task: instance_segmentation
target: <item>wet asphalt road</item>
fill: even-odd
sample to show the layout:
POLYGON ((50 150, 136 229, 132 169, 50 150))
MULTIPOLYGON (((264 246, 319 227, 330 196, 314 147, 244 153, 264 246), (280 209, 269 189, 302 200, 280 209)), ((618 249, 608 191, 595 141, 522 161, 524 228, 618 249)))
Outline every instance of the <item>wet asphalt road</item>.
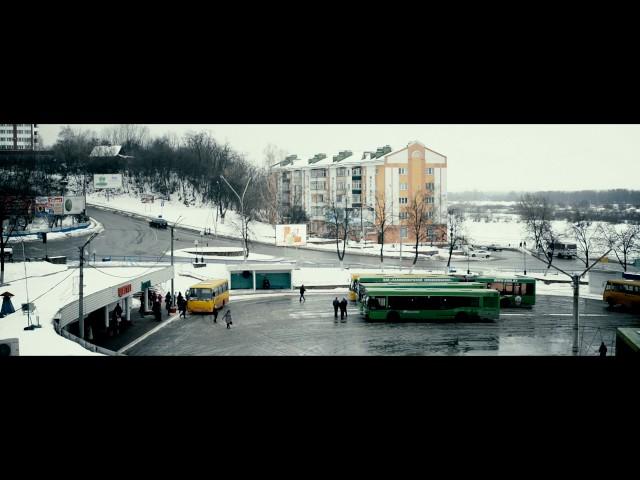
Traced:
MULTIPOLYGON (((92 207, 88 207, 87 214, 103 224, 105 230, 93 240, 89 247, 89 255, 96 251, 96 258, 110 257, 114 260, 122 260, 124 256, 145 256, 152 260, 163 255, 170 247, 170 231, 150 228, 147 221, 92 207)), ((253 252, 296 261, 298 267, 327 266, 340 266, 334 249, 326 252, 303 249, 284 248, 255 243, 250 247, 253 252)), ((87 237, 73 237, 57 240, 51 240, 45 245, 40 242, 30 242, 25 245, 25 253, 27 257, 61 256, 67 256, 70 261, 78 259, 78 247, 86 243, 87 237)), ((524 262, 522 253, 513 251, 492 252, 493 260, 470 262, 470 269, 522 269, 524 262)), ((212 245, 242 247, 240 240, 217 239, 213 236, 202 237, 196 233, 179 229, 175 229, 174 249, 194 247, 194 240, 198 239, 201 245, 212 245)), ((346 253, 343 266, 376 268, 380 266, 379 257, 356 255, 346 253)), ((420 257, 415 268, 434 269, 443 269, 447 262, 420 257)), ((582 269, 577 261, 555 259, 554 264, 566 270, 582 269)), ((529 272, 542 269, 545 265, 529 256, 526 261, 529 272)), ((403 267, 410 268, 413 258, 408 251, 404 253, 408 256, 402 261, 403 267)), ((400 259, 385 258, 384 266, 400 265, 400 259)), ((467 262, 451 262, 460 271, 467 271, 467 262)), ((15 246, 15 259, 22 260, 22 246, 15 246)), ((169 261, 169 255, 164 255, 163 260, 169 261)))
MULTIPOLYGON (((502 309, 500 320, 493 322, 463 323, 449 322, 445 323, 413 322, 394 324, 383 322, 368 322, 359 315, 351 303, 349 307, 351 314, 346 321, 335 320, 331 304, 332 294, 307 292, 307 303, 300 304, 297 295, 239 301, 231 304, 233 327, 227 330, 223 323, 213 324, 211 315, 194 315, 173 322, 127 351, 127 355, 269 355, 554 355, 571 355, 573 339, 572 299, 568 297, 550 296, 539 296, 533 309, 502 309)), ((580 303, 582 355, 596 355, 600 342, 604 341, 612 355, 616 327, 640 327, 640 316, 626 312, 608 311, 601 301, 582 299, 580 303)))

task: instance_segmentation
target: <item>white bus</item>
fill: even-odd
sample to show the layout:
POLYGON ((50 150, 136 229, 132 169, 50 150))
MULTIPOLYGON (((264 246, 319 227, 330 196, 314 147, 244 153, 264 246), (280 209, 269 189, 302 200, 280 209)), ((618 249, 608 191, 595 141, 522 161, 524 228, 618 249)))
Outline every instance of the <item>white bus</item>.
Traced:
MULTIPOLYGON (((566 258, 571 259, 577 257, 577 245, 574 243, 567 243, 559 241, 555 241, 553 245, 553 254, 560 258, 566 258)), ((548 248, 551 249, 551 247, 548 248)))

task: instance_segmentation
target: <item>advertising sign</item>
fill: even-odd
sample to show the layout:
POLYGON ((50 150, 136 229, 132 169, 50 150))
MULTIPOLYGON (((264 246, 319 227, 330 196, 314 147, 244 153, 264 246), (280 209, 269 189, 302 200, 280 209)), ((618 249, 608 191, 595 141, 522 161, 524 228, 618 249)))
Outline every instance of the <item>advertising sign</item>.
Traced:
POLYGON ((122 188, 122 174, 94 174, 94 189, 102 189, 109 188, 107 189, 116 188, 122 188))
POLYGON ((64 197, 59 196, 57 197, 36 197, 35 200, 35 212, 34 212, 36 216, 52 215, 64 215, 64 197))
POLYGON ((302 246, 306 245, 306 225, 302 224, 298 225, 276 225, 276 246, 302 246))
POLYGON ((75 214, 80 214, 84 212, 85 206, 84 197, 80 196, 64 196, 64 215, 75 214))

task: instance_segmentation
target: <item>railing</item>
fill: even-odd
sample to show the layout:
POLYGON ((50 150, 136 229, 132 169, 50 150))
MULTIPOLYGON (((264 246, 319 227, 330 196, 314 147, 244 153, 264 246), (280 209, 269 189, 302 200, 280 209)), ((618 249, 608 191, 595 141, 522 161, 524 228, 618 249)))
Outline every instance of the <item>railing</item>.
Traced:
MULTIPOLYGON (((54 227, 50 229, 43 231, 46 233, 67 232, 89 227, 91 224, 91 222, 83 222, 85 223, 80 223, 72 226, 54 227)), ((10 236, 14 237, 33 235, 37 235, 41 231, 14 231, 10 236)))

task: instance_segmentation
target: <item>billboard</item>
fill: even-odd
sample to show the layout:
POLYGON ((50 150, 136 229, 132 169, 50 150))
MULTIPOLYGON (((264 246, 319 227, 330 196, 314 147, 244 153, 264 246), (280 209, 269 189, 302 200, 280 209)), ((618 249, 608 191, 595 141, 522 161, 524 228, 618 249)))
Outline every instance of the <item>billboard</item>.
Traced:
POLYGON ((122 174, 94 174, 94 189, 100 189, 109 188, 107 189, 116 188, 122 188, 122 174))
POLYGON ((52 215, 64 215, 64 197, 60 196, 55 197, 35 197, 35 216, 52 215))
POLYGON ((302 246, 306 245, 306 224, 300 224, 298 225, 276 225, 276 246, 302 246))
POLYGON ((85 206, 85 200, 83 196, 64 196, 64 215, 75 214, 80 214, 84 212, 85 206))

